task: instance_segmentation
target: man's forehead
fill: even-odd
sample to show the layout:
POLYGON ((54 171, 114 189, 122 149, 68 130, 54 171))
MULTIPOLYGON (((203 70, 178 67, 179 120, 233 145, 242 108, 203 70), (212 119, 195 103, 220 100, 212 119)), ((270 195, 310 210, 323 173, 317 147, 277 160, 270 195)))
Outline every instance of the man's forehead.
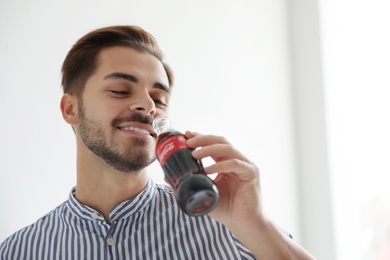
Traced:
POLYGON ((131 47, 125 46, 113 46, 101 49, 99 53, 96 60, 96 68, 95 73, 102 74, 102 77, 106 77, 109 73, 126 73, 134 76, 139 72, 146 73, 150 76, 156 77, 157 81, 166 86, 170 89, 169 79, 166 71, 161 61, 151 54, 139 51, 131 47))

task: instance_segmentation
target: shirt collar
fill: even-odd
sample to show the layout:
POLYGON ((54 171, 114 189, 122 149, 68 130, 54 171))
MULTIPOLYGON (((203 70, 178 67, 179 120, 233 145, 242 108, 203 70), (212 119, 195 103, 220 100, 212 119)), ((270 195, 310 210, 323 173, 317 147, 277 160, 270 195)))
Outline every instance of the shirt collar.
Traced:
MULTIPOLYGON (((125 201, 114 207, 110 213, 110 222, 118 221, 123 218, 127 218, 143 209, 145 207, 153 200, 157 192, 157 189, 155 184, 150 177, 145 188, 135 197, 129 200, 125 201)), ((76 187, 73 187, 69 195, 68 202, 67 204, 71 212, 81 219, 90 220, 90 221, 99 220, 105 221, 103 215, 94 209, 81 203, 76 200, 75 196, 76 187)))

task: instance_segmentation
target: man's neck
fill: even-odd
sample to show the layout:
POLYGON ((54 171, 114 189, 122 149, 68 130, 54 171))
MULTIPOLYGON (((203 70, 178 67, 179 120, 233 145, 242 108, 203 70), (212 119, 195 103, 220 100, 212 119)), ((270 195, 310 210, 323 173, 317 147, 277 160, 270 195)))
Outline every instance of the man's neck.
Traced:
POLYGON ((148 181, 148 177, 145 169, 138 172, 128 173, 122 173, 115 170, 101 162, 96 162, 88 164, 81 164, 79 159, 77 170, 77 181, 75 197, 79 202, 92 208, 100 212, 104 217, 108 223, 110 223, 109 214, 113 208, 122 202, 135 197, 146 187, 148 181))

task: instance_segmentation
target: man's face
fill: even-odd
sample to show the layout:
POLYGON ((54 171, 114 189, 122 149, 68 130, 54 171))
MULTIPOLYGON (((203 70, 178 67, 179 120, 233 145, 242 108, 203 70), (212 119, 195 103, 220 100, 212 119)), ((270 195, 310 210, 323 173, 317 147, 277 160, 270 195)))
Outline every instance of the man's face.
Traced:
POLYGON ((79 121, 78 132, 83 143, 96 155, 102 159, 112 167, 122 172, 132 172, 137 171, 147 166, 155 160, 155 135, 151 126, 153 119, 159 115, 167 113, 170 94, 167 75, 160 61, 152 55, 141 53, 129 47, 111 47, 102 50, 99 55, 97 71, 87 80, 82 99, 78 101, 78 113, 79 121))

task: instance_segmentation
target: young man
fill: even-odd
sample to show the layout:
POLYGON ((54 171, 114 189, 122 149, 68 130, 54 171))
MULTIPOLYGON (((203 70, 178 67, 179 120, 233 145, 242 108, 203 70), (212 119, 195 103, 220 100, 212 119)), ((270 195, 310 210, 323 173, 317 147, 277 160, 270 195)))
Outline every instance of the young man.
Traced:
POLYGON ((63 76, 62 83, 64 91, 60 106, 64 120, 73 127, 77 143, 77 185, 72 190, 67 201, 33 224, 17 232, 0 245, 0 259, 225 259, 313 259, 310 255, 262 214, 259 171, 256 166, 238 151, 224 137, 186 132, 188 146, 194 148, 193 155, 197 160, 211 156, 216 163, 204 169, 207 174, 219 173, 215 181, 220 193, 220 199, 216 208, 206 216, 190 217, 179 209, 170 188, 154 184, 147 174, 145 167, 155 160, 156 135, 151 126, 154 117, 167 114, 173 82, 172 72, 163 59, 162 54, 152 36, 140 28, 131 26, 115 26, 96 30, 82 37, 69 52, 63 64, 63 76))

